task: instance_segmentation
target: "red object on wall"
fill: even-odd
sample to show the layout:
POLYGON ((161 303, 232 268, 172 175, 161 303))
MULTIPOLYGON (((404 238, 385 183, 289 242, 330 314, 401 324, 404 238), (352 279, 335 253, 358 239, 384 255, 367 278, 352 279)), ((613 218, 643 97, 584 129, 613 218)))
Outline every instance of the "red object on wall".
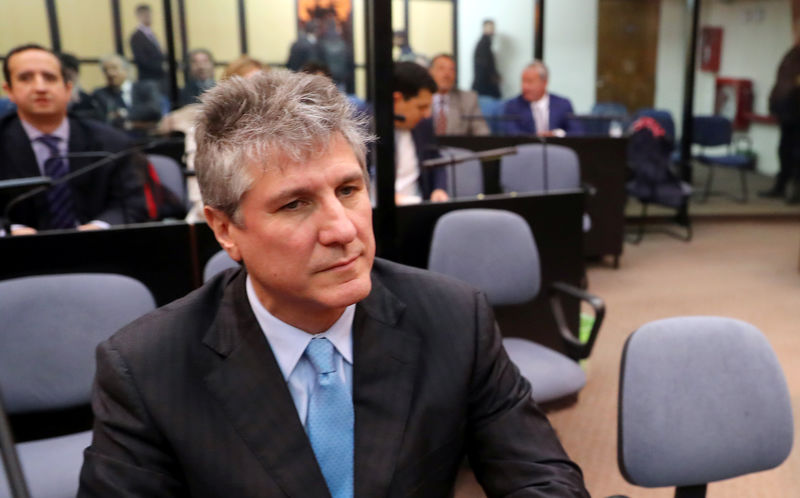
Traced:
POLYGON ((748 128, 751 120, 753 104, 753 85, 752 80, 747 79, 727 78, 717 77, 715 87, 715 103, 714 110, 715 114, 724 116, 732 121, 733 128, 737 130, 744 130, 748 128))
POLYGON ((719 27, 704 26, 701 31, 700 50, 699 58, 701 71, 718 72, 720 67, 721 51, 722 45, 723 29, 719 27))

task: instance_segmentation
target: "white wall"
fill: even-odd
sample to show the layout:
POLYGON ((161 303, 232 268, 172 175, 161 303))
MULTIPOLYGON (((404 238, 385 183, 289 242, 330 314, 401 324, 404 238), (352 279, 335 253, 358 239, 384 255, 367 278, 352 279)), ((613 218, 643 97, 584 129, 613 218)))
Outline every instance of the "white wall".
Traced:
POLYGON ((676 134, 680 137, 682 121, 683 93, 687 39, 690 28, 690 13, 686 5, 686 0, 662 0, 659 21, 659 33, 657 50, 656 71, 654 95, 654 108, 667 110, 671 112, 676 125, 676 134))
POLYGON ((576 113, 589 113, 596 100, 597 36, 598 14, 597 0, 558 0, 547 2, 545 12, 544 59, 550 70, 549 91, 565 96, 571 100, 576 113))
POLYGON ((495 21, 496 33, 494 43, 494 50, 498 71, 504 78, 501 84, 501 91, 503 98, 509 98, 519 93, 519 78, 523 69, 533 58, 534 23, 533 0, 459 0, 457 16, 459 54, 457 63, 459 86, 465 89, 471 88, 473 80, 473 56, 475 47, 482 34, 482 22, 489 17, 495 21))

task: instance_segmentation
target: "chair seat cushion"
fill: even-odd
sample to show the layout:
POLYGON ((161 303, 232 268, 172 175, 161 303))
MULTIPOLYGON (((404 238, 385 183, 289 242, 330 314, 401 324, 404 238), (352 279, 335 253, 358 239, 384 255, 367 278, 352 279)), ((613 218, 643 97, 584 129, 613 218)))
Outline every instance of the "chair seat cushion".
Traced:
POLYGON ((703 163, 717 165, 725 167, 740 169, 750 169, 754 167, 754 162, 752 158, 744 155, 735 155, 713 156, 702 155, 697 157, 697 160, 703 163))
MULTIPOLYGON (((91 443, 92 431, 85 431, 80 433, 17 444, 16 446, 25 479, 31 496, 38 498, 64 498, 76 496, 78 490, 80 470, 83 462, 83 452, 91 443)), ((4 472, 0 472, 0 498, 10 497, 10 493, 4 472)))
POLYGON ((538 403, 548 402, 574 394, 580 391, 586 382, 586 375, 577 362, 558 352, 529 340, 518 338, 504 338, 503 343, 512 361, 519 369, 521 373, 531 384, 533 398, 538 403))

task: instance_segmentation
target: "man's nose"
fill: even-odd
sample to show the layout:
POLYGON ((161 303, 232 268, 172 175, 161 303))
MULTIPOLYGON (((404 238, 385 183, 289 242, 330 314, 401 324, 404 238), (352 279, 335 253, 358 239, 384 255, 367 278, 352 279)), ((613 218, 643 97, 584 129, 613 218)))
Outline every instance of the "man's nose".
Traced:
POLYGON ((321 218, 319 234, 319 240, 322 245, 346 244, 354 240, 357 232, 355 224, 350 217, 351 213, 338 199, 325 204, 320 213, 321 218))

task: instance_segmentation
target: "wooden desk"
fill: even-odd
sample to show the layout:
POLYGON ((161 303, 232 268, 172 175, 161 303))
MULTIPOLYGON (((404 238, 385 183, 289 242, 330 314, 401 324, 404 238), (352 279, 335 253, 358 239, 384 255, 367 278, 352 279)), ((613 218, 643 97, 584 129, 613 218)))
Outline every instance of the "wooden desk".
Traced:
MULTIPOLYGON (((615 268, 623 251, 624 231, 624 209, 626 196, 625 187, 627 163, 627 138, 616 138, 601 136, 548 138, 546 143, 568 146, 577 153, 580 161, 582 181, 593 185, 597 190, 596 195, 587 197, 586 210, 592 221, 592 229, 584 235, 584 256, 591 257, 613 256, 615 268)), ((444 136, 438 138, 440 145, 459 147, 475 151, 479 151, 530 143, 539 143, 539 139, 532 136, 444 136)), ((486 193, 500 193, 499 166, 496 162, 484 165, 484 174, 486 193)))

